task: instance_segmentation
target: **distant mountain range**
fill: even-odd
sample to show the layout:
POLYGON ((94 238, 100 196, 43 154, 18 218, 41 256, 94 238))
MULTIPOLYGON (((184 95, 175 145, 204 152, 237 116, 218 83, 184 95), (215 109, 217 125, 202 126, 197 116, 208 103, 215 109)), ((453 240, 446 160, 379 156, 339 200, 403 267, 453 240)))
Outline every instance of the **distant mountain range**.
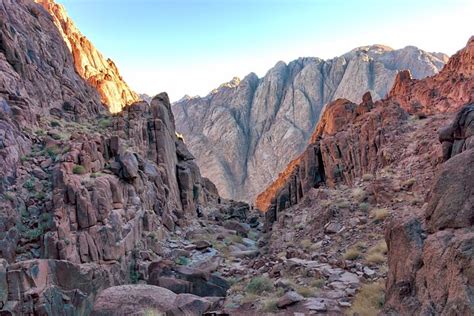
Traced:
POLYGON ((173 108, 178 132, 182 133, 190 150, 196 157, 203 174, 214 182, 223 196, 234 199, 252 201, 261 188, 268 186, 294 157, 302 152, 319 119, 321 111, 326 104, 338 98, 345 98, 359 103, 363 94, 369 90, 375 100, 383 98, 391 88, 398 71, 408 69, 414 78, 419 79, 436 74, 448 60, 448 56, 441 53, 429 53, 412 46, 396 50, 383 45, 372 45, 355 48, 342 56, 327 60, 316 58, 300 58, 287 64, 280 61, 262 78, 258 78, 256 74, 251 73, 242 80, 235 78, 215 89, 206 97, 192 97, 186 96, 174 104, 173 108))

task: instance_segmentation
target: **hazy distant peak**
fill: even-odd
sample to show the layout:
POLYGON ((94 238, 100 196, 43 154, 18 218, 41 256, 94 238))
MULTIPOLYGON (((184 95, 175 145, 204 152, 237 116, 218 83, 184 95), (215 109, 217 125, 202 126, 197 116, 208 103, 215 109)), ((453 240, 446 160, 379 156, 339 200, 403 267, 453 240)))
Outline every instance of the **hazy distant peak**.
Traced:
POLYGON ((394 49, 386 45, 378 44, 375 44, 371 45, 361 46, 353 49, 348 53, 357 52, 364 52, 383 53, 391 51, 395 50, 394 49))
POLYGON ((175 102, 173 103, 177 103, 187 101, 191 101, 189 100, 200 98, 200 96, 199 95, 193 96, 191 96, 187 94, 185 94, 182 98, 175 102))

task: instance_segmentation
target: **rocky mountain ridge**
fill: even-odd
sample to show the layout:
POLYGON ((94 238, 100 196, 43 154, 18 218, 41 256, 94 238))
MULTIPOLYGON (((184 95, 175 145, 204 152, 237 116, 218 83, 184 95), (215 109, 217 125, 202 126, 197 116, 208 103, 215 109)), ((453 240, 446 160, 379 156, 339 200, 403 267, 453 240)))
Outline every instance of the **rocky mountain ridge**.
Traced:
POLYGON ((182 134, 205 176, 214 182, 223 196, 231 198, 253 201, 260 190, 270 184, 292 159, 303 151, 319 119, 325 104, 338 98, 346 98, 354 102, 360 102, 362 95, 369 90, 375 100, 382 98, 388 93, 399 70, 409 69, 415 78, 419 79, 437 73, 443 66, 447 56, 428 53, 414 47, 408 47, 396 50, 380 45, 373 45, 357 48, 339 57, 329 60, 324 60, 317 58, 301 58, 286 64, 279 61, 261 80, 253 72, 240 81, 238 77, 214 90, 206 97, 185 98, 173 104, 178 130, 182 134))
POLYGON ((137 101, 141 98, 133 91, 130 88, 121 76, 118 69, 113 61, 105 58, 79 30, 68 16, 64 6, 56 3, 52 0, 34 0, 47 10, 53 19, 55 25, 58 29, 62 36, 73 57, 75 68, 78 74, 99 92, 102 101, 108 108, 111 113, 116 113, 121 111, 125 106, 137 101))
MULTIPOLYGON (((356 104, 344 99, 336 100, 327 106, 305 152, 291 163, 272 185, 257 198, 257 207, 266 211, 266 229, 273 232, 270 239, 276 253, 293 238, 282 240, 282 236, 294 234, 305 236, 327 233, 317 239, 332 240, 327 234, 335 234, 337 246, 322 252, 326 256, 336 248, 335 258, 345 249, 344 260, 352 262, 359 258, 361 249, 365 251, 367 242, 381 228, 374 224, 388 218, 385 233, 388 255, 388 265, 385 309, 388 314, 471 314, 473 303, 469 294, 472 277, 470 270, 473 260, 472 251, 473 186, 470 171, 474 155, 472 140, 474 77, 472 71, 474 47, 474 36, 464 48, 454 55, 439 74, 422 80, 411 80, 409 72, 400 72, 389 97, 373 103, 369 92, 364 95, 362 103, 356 104), (295 232, 293 218, 304 220, 308 226, 295 232), (348 186, 354 189, 327 204, 328 195, 347 191, 348 186), (357 217, 352 220, 343 220, 347 216, 357 217), (376 219, 368 225, 371 217, 376 219), (448 120, 452 123, 445 128, 448 120)), ((366 262, 376 263, 373 258, 367 257, 366 262)))

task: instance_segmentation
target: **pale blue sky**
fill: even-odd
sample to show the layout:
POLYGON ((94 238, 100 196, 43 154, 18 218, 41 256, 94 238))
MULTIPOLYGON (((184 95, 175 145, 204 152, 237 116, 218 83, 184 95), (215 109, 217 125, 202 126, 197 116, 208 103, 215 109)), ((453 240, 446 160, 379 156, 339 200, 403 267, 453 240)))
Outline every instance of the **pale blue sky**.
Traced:
POLYGON ((66 9, 79 28, 103 54, 116 62, 125 80, 138 92, 145 92, 151 95, 164 91, 168 92, 172 100, 177 100, 185 94, 203 96, 223 82, 229 81, 233 76, 243 77, 252 71, 261 76, 279 60, 288 62, 299 57, 310 56, 329 58, 345 53, 355 47, 376 43, 398 48, 412 44, 428 51, 441 51, 450 55, 465 45, 473 30, 474 1, 468 0, 392 0, 386 1, 364 0, 354 1, 328 0, 116 0, 58 0, 66 9))

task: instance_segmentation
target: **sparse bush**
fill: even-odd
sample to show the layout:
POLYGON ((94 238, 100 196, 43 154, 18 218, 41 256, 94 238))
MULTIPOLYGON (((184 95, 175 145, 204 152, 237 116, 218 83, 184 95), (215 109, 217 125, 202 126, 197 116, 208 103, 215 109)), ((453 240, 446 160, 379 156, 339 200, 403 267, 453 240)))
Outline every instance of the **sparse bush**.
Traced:
POLYGON ((367 257, 365 259, 368 263, 375 264, 380 264, 385 262, 386 260, 387 247, 386 242, 382 240, 377 244, 369 249, 367 253, 367 257))
POLYGON ((256 278, 252 278, 252 279, 246 287, 246 292, 259 295, 263 293, 264 292, 269 292, 273 290, 273 285, 271 280, 267 278, 263 277, 254 277, 256 278))
POLYGON ((311 247, 313 243, 310 239, 305 239, 301 240, 300 244, 302 248, 307 249, 311 247))
POLYGON ((261 309, 262 312, 271 313, 275 312, 279 309, 278 308, 277 304, 278 300, 273 298, 268 299, 264 300, 263 305, 261 309))
POLYGON ((364 202, 365 203, 360 203, 358 206, 359 210, 363 212, 368 212, 369 208, 370 208, 369 204, 364 202))
POLYGON ((52 145, 52 146, 46 148, 45 151, 48 156, 53 159, 54 159, 58 156, 57 155, 61 153, 61 152, 60 148, 56 145, 52 145))
POLYGON ((252 303, 253 303, 259 299, 259 296, 255 294, 249 293, 247 293, 241 300, 241 304, 252 303))
POLYGON ((301 286, 302 287, 297 287, 296 292, 304 297, 312 297, 316 295, 317 294, 317 290, 311 287, 301 286))
POLYGON ((190 261, 189 258, 188 258, 184 256, 180 256, 175 260, 176 264, 185 266, 189 265, 190 261))
POLYGON ((61 124, 56 120, 52 120, 50 123, 51 127, 61 127, 61 124))
POLYGON ((23 186, 29 191, 31 191, 31 192, 35 190, 35 182, 34 178, 31 178, 29 179, 25 182, 23 186))
POLYGON ((111 126, 112 122, 110 118, 103 118, 99 120, 98 123, 99 128, 104 129, 105 129, 111 126))
POLYGON ((42 192, 37 192, 36 197, 35 195, 36 199, 40 200, 44 200, 46 197, 46 196, 45 192, 41 191, 42 192))
POLYGON ((368 263, 375 264, 380 264, 385 262, 385 256, 379 253, 373 253, 367 255, 366 260, 368 263))
POLYGON ((16 199, 15 198, 10 192, 7 192, 3 194, 4 199, 8 200, 8 201, 12 202, 16 199))
POLYGON ((345 209, 350 208, 350 204, 349 201, 341 199, 337 201, 336 200, 335 206, 340 209, 345 209))
POLYGON ((365 201, 367 199, 367 195, 365 191, 361 188, 356 188, 352 190, 352 195, 355 200, 360 203, 365 201))
POLYGON ((407 189, 411 188, 416 182, 416 179, 415 178, 411 178, 403 182, 402 183, 402 187, 406 188, 407 189))
POLYGON ((92 178, 97 178, 102 176, 105 175, 99 172, 95 172, 97 173, 93 173, 89 176, 92 178))
POLYGON ((377 222, 381 222, 385 220, 390 214, 390 213, 387 209, 383 208, 379 208, 381 209, 374 209, 371 213, 371 217, 377 222))
POLYGON ((361 255, 361 253, 357 248, 353 247, 351 248, 349 248, 345 253, 343 257, 347 260, 353 260, 358 259, 361 255))
POLYGON ((361 316, 368 316, 377 315, 383 307, 385 301, 384 290, 384 285, 382 281, 376 281, 378 282, 363 285, 360 290, 356 295, 351 308, 351 313, 357 314, 361 316))
POLYGON ((321 278, 320 279, 316 279, 311 282, 310 285, 316 288, 322 288, 325 284, 325 280, 321 278))
POLYGON ((74 174, 76 174, 81 175, 86 173, 86 171, 84 167, 80 165, 74 165, 72 170, 74 174))

